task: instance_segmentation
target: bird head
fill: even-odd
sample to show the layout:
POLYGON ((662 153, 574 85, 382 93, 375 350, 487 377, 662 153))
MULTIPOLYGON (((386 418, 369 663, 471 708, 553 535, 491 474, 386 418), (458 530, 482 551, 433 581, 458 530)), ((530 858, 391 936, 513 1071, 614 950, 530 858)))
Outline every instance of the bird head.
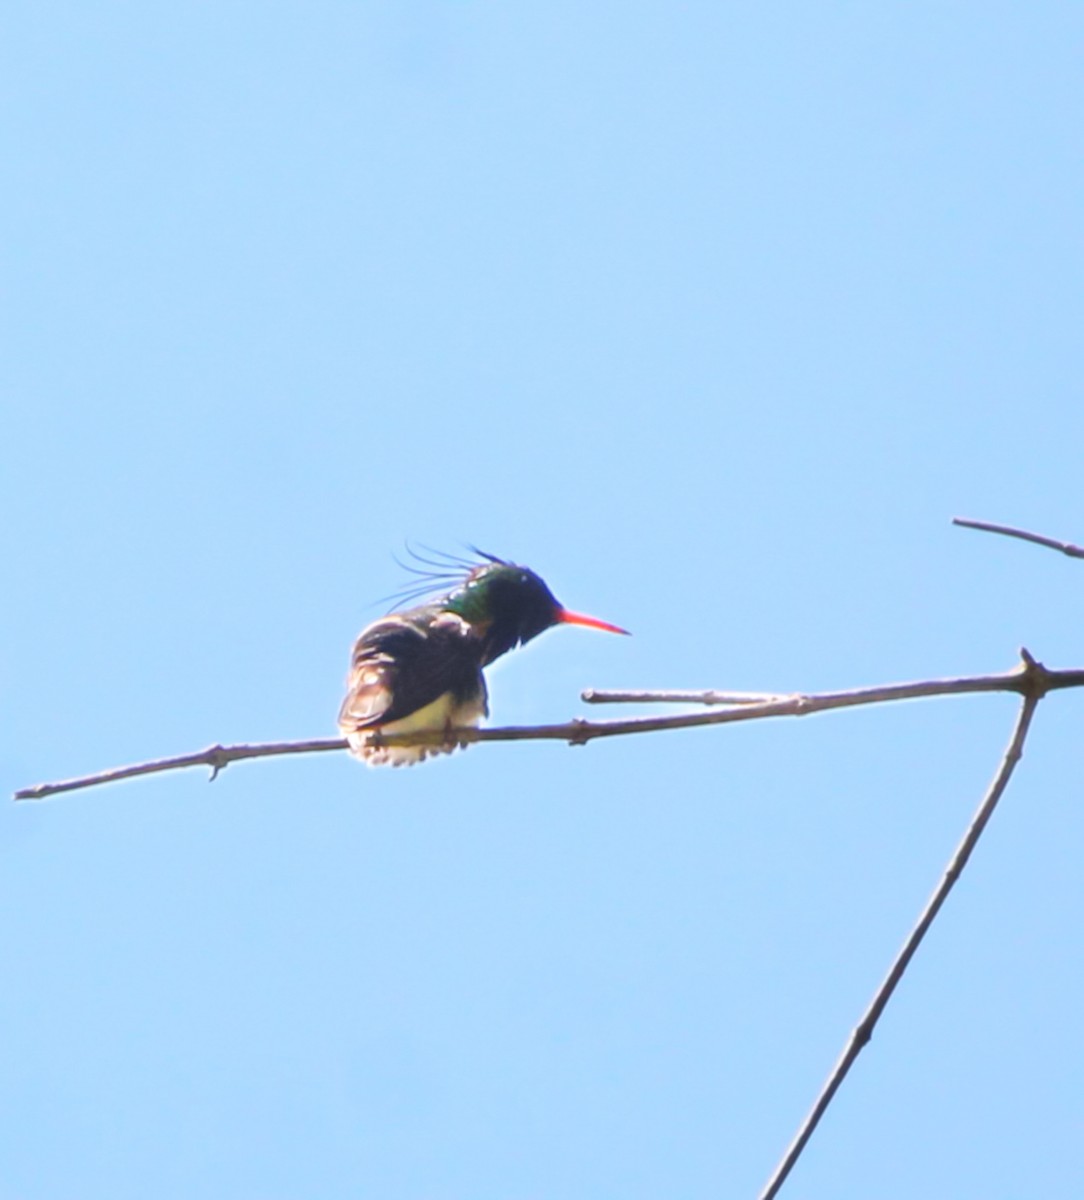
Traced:
POLYGON ((544 580, 529 568, 477 551, 483 561, 472 566, 456 587, 436 602, 441 609, 455 613, 476 629, 484 644, 483 665, 487 664, 508 651, 535 638, 547 629, 559 624, 576 625, 626 635, 626 630, 593 617, 566 609, 556 598, 544 580))

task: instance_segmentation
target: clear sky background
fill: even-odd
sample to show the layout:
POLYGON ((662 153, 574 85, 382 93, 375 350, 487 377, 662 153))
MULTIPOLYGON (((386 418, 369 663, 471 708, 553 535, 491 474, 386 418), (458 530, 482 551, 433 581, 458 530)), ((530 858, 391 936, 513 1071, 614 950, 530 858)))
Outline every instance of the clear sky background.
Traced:
MULTIPOLYGON (((351 640, 405 578, 391 558, 408 538, 454 551, 470 542, 539 570, 564 603, 629 627, 633 639, 555 629, 490 673, 494 723, 552 722, 583 712, 582 687, 699 687, 810 691, 1012 668, 1021 644, 1052 666, 1084 666, 1084 563, 949 525, 952 515, 984 516, 1084 542, 1082 7, 1068 3, 252 3, 42 3, 9 11, 0 48, 3 186, 2 790, 225 742, 333 736, 351 640)), ((1000 759, 1017 704, 994 695, 590 744, 487 745, 407 771, 369 770, 341 754, 234 765, 212 785, 196 770, 5 808, 0 836, 0 1197, 4 1200, 356 1197, 473 1200, 753 1196, 767 1178, 936 881, 1000 759)), ((784 1194, 808 1199, 1084 1194, 1083 696, 1047 698, 1004 806, 784 1194)))

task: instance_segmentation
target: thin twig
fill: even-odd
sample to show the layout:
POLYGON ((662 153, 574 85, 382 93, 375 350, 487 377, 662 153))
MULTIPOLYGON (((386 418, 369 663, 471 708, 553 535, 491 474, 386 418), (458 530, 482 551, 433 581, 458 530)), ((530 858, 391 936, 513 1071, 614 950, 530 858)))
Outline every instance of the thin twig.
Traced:
POLYGON ((968 519, 954 518, 953 523, 958 526, 1008 536, 1057 550, 1071 557, 1084 559, 1084 547, 1012 527, 968 519))
POLYGON ((972 821, 921 915, 876 993, 873 1000, 851 1035, 849 1042, 792 1142, 761 1195, 760 1200, 773 1200, 804 1148, 858 1055, 869 1041, 876 1025, 896 987, 945 900, 957 881, 1007 785, 1017 763, 1021 758, 1025 739, 1037 705, 1045 691, 1041 678, 1036 689, 1025 695, 1010 741, 997 772, 972 821))
MULTIPOLYGON (((1027 656, 1025 665, 1003 674, 895 684, 831 693, 792 696, 716 711, 593 722, 578 718, 561 724, 480 729, 472 728, 392 734, 372 734, 374 745, 398 746, 443 745, 450 741, 460 745, 502 741, 554 740, 580 746, 598 738, 647 733, 782 716, 797 716, 847 707, 953 694, 1026 691, 1031 686, 1027 656)), ((214 775, 231 762, 254 758, 342 749, 347 745, 341 738, 292 742, 214 746, 196 753, 124 767, 61 782, 35 785, 14 793, 17 800, 40 799, 56 793, 189 766, 211 766, 214 775)), ((1084 686, 1084 670, 1049 671, 1036 665, 1042 671, 1046 690, 1084 686)))
POLYGON ((645 690, 587 689, 580 694, 583 702, 596 704, 611 703, 670 703, 699 704, 711 706, 761 704, 788 698, 785 694, 761 692, 740 692, 709 690, 645 690))

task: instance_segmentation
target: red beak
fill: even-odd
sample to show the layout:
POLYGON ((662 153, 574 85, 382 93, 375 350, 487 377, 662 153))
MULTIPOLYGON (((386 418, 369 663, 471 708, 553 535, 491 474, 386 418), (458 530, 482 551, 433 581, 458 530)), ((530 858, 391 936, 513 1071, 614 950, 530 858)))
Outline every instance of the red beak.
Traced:
POLYGON ((612 624, 602 621, 593 617, 573 612, 562 608, 557 611, 556 618, 557 623, 562 623, 581 626, 618 634, 629 635, 629 631, 612 624))

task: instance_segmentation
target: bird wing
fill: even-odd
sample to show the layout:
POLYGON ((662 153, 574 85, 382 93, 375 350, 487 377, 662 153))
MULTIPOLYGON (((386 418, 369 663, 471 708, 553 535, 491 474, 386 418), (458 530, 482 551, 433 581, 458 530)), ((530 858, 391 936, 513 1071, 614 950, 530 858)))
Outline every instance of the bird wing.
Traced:
POLYGON ((483 689, 478 638, 468 623, 450 612, 420 616, 413 614, 392 615, 375 622, 362 632, 354 647, 347 694, 340 711, 339 722, 344 729, 374 728, 404 718, 449 692, 464 699, 483 689))

